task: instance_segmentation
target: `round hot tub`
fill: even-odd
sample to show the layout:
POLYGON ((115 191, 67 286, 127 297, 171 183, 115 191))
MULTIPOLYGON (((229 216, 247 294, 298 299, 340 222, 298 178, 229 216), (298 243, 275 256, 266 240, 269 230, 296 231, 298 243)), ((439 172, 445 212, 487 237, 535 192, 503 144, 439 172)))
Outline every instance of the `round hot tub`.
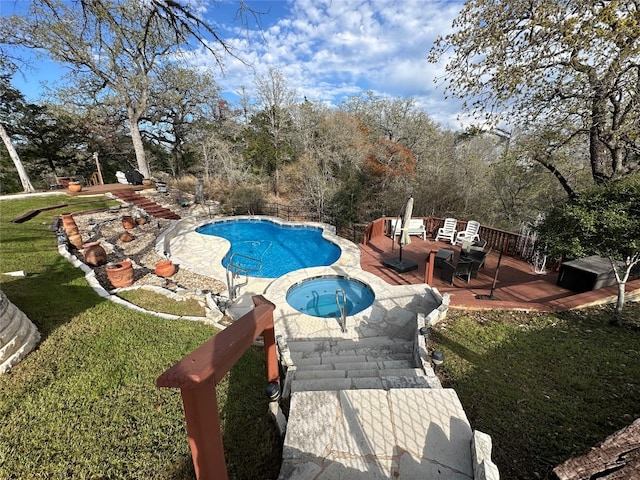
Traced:
POLYGON ((329 275, 309 278, 295 284, 287 291, 286 299, 289 305, 298 311, 307 315, 324 318, 340 318, 343 306, 347 316, 357 314, 372 304, 375 298, 375 294, 370 286, 356 279, 338 275, 329 275))

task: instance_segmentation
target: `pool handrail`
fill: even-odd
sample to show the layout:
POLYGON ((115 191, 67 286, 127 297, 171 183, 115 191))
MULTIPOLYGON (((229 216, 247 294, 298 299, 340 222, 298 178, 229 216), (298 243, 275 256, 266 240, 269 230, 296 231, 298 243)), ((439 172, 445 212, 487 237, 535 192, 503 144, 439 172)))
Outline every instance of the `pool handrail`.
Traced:
POLYGON ((226 272, 227 286, 230 300, 234 300, 237 294, 237 290, 242 286, 248 284, 248 280, 249 272, 254 270, 259 271, 262 267, 262 261, 258 259, 242 254, 236 252, 230 257, 229 262, 226 268, 226 272), (254 269, 246 268, 233 262, 235 257, 241 257, 257 263, 258 267, 254 269), (241 273, 245 275, 245 283, 240 285, 234 285, 234 279, 241 273))
POLYGON ((336 290, 335 298, 337 306, 340 313, 341 321, 341 330, 344 334, 347 330, 346 323, 346 310, 347 306, 346 295, 345 291, 341 288, 336 290), (342 306, 339 300, 341 295, 342 299, 342 306))

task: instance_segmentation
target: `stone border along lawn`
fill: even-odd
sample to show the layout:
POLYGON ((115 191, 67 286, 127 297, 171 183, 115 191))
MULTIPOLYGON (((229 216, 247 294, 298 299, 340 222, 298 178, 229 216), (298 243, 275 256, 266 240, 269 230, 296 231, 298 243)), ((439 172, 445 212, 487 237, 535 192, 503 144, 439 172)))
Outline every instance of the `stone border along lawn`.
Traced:
MULTIPOLYGON (((81 269, 84 273, 85 278, 89 284, 99 296, 130 309, 149 314, 165 319, 174 320, 184 320, 197 321, 212 325, 220 329, 225 329, 226 326, 218 322, 223 318, 223 314, 219 309, 210 292, 205 295, 204 308, 208 315, 203 317, 195 316, 184 316, 152 311, 146 309, 131 303, 120 297, 107 291, 97 280, 94 270, 89 266, 80 260, 77 256, 70 253, 66 245, 62 244, 57 246, 59 253, 75 267, 81 269)), ((112 292, 140 289, 140 288, 150 290, 164 295, 177 301, 181 299, 180 295, 167 289, 161 287, 150 285, 137 286, 120 289, 114 289, 112 292)), ((201 299, 195 298, 201 303, 201 299)))

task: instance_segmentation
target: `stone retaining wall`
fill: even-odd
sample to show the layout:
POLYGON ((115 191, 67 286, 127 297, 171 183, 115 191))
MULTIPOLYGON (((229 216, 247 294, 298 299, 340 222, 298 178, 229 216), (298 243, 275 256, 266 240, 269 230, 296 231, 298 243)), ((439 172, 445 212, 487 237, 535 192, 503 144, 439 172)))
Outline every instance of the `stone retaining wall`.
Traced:
POLYGON ((30 353, 40 339, 40 334, 35 326, 26 315, 11 302, 9 300, 4 293, 0 291, 0 375, 8 371, 30 353))

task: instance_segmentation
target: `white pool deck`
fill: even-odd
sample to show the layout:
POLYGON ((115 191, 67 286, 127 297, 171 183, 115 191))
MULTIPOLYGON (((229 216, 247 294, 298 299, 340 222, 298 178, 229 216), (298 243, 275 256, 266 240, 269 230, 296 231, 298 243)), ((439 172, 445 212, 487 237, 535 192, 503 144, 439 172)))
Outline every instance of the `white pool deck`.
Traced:
MULTIPOLYGON (((487 448, 486 436, 478 443, 455 391, 442 388, 431 370, 430 380, 435 388, 409 388, 303 391, 292 393, 283 456, 283 463, 279 479, 317 480, 344 479, 437 479, 468 480, 476 478, 498 479, 499 475, 490 460, 490 440, 487 448)), ((235 319, 253 308, 252 295, 260 294, 276 305, 274 316, 276 334, 289 343, 300 342, 318 353, 328 344, 356 346, 360 343, 387 338, 390 343, 415 342, 418 314, 427 315, 440 306, 442 297, 427 285, 391 286, 375 276, 360 269, 360 251, 358 246, 325 230, 324 236, 340 246, 342 253, 338 261, 330 267, 317 267, 299 270, 275 279, 250 279, 239 291, 239 297, 229 312, 235 319), (288 305, 285 298, 290 286, 305 279, 325 275, 339 275, 357 279, 370 285, 375 293, 374 303, 358 314, 347 318, 346 331, 342 329, 338 319, 319 318, 300 313, 288 305)), ((172 260, 183 268, 226 282, 226 271, 221 262, 229 247, 228 240, 196 233, 195 228, 214 220, 185 220, 177 221, 172 229, 160 237, 156 246, 160 253, 169 252, 172 260)), ((278 219, 268 218, 277 223, 288 224, 278 219)), ((235 218, 266 218, 245 216, 235 218)))

